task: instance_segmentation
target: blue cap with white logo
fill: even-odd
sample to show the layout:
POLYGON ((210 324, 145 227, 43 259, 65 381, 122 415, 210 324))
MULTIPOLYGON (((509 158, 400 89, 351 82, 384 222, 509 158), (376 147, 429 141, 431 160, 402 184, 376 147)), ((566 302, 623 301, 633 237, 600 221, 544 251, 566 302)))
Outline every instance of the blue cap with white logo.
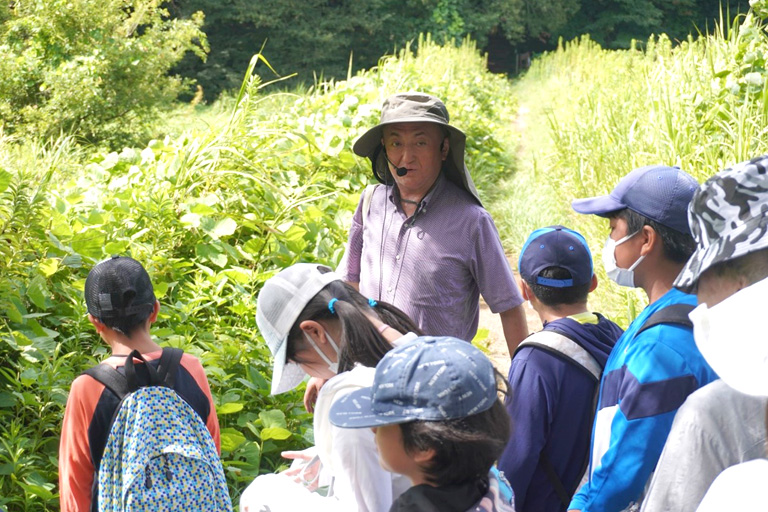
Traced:
POLYGON ((528 283, 551 287, 562 288, 583 285, 591 282, 593 273, 592 257, 587 242, 580 233, 558 225, 541 228, 532 232, 525 243, 521 251, 518 264, 519 271, 523 279, 528 283), (541 272, 548 267, 559 267, 569 271, 571 275, 569 279, 556 279, 539 276, 541 272))
POLYGON ((687 215, 688 206, 699 184, 694 178, 679 168, 660 165, 652 165, 635 169, 625 176, 608 195, 574 200, 571 207, 578 213, 606 216, 612 213, 627 208, 672 229, 685 234, 690 234, 687 215))
POLYGON ((377 365, 373 386, 357 390, 340 398, 331 406, 329 418, 332 424, 345 428, 363 428, 418 421, 442 421, 470 416, 490 409, 498 398, 495 373, 492 363, 481 351, 469 343, 452 337, 420 337, 388 352, 377 365))

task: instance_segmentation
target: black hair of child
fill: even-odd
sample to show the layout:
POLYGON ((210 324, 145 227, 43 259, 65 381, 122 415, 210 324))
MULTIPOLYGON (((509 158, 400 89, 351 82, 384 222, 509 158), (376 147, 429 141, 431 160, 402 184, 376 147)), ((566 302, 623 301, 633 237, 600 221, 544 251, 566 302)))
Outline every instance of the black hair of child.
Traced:
POLYGON ((373 325, 364 312, 370 312, 377 316, 384 323, 402 333, 412 332, 421 335, 419 328, 404 312, 392 305, 384 302, 378 302, 372 309, 367 298, 351 286, 341 281, 335 281, 328 284, 310 300, 300 314, 289 332, 286 353, 287 360, 298 362, 295 358, 297 352, 309 348, 299 324, 306 320, 338 320, 341 327, 341 339, 335 340, 339 346, 339 373, 351 370, 356 363, 373 368, 390 349, 394 348, 373 325), (335 313, 331 313, 328 304, 332 298, 338 299, 334 304, 335 313))
POLYGON ((685 234, 661 224, 632 210, 628 209, 620 210, 611 216, 623 219, 627 224, 627 234, 631 234, 636 232, 646 225, 650 226, 661 237, 663 252, 666 258, 676 263, 680 263, 684 264, 692 255, 696 247, 695 242, 691 234, 685 234))
POLYGON ((467 417, 442 421, 417 421, 400 424, 404 448, 407 454, 420 450, 434 450, 434 455, 427 464, 421 466, 425 479, 430 483, 439 487, 458 485, 477 480, 486 478, 490 469, 502 453, 510 438, 511 423, 509 416, 499 398, 490 409, 467 417))
MULTIPOLYGON (((531 281, 525 280, 533 293, 540 302, 549 307, 556 307, 562 305, 567 305, 583 303, 587 301, 587 297, 591 286, 591 280, 585 284, 568 287, 554 287, 542 285, 531 281)), ((557 266, 552 266, 544 268, 539 274, 539 277, 560 280, 572 279, 572 275, 567 269, 557 266)))

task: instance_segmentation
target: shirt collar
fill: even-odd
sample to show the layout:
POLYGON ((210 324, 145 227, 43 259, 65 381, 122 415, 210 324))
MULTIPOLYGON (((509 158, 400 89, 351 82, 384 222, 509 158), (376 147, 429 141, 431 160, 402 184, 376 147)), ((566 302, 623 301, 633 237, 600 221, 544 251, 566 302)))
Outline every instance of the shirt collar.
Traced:
MULTIPOLYGON (((442 188, 446 178, 443 171, 441 171, 435 181, 432 187, 420 202, 421 208, 425 209, 431 202, 436 200, 439 196, 439 190, 442 188)), ((389 198, 390 202, 397 206, 397 207, 401 209, 399 189, 393 184, 390 189, 389 198)))

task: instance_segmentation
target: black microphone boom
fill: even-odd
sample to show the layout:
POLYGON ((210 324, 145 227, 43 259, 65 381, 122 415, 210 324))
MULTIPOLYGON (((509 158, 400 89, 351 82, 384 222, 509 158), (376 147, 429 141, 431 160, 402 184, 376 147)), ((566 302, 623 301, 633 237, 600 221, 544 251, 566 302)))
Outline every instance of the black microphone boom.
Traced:
POLYGON ((387 161, 394 167, 395 167, 396 174, 400 177, 402 177, 406 175, 408 171, 408 169, 404 167, 398 167, 391 161, 385 151, 384 150, 384 154, 387 161))

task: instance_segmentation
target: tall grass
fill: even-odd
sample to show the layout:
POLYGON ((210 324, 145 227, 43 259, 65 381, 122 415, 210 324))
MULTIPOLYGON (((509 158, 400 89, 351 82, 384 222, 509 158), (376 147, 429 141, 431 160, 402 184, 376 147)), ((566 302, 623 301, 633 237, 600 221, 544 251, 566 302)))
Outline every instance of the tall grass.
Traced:
MULTIPOLYGON (((679 166, 701 181, 721 169, 768 151, 768 90, 765 86, 768 40, 761 21, 751 13, 734 21, 731 26, 719 25, 712 34, 690 39, 675 46, 664 36, 650 38, 642 51, 637 45, 626 51, 606 51, 585 35, 534 61, 530 71, 514 86, 521 103, 530 110, 526 125, 536 130, 524 139, 521 160, 524 170, 502 187, 494 205, 494 213, 509 244, 518 248, 530 230, 543 224, 565 223, 584 232, 598 260, 599 275, 604 279, 598 253, 607 234, 607 222, 593 216, 579 216, 569 208, 572 199, 608 193, 621 177, 636 167, 658 163, 679 166)), ((626 323, 643 304, 642 295, 610 285, 599 288, 592 303, 626 323)))

